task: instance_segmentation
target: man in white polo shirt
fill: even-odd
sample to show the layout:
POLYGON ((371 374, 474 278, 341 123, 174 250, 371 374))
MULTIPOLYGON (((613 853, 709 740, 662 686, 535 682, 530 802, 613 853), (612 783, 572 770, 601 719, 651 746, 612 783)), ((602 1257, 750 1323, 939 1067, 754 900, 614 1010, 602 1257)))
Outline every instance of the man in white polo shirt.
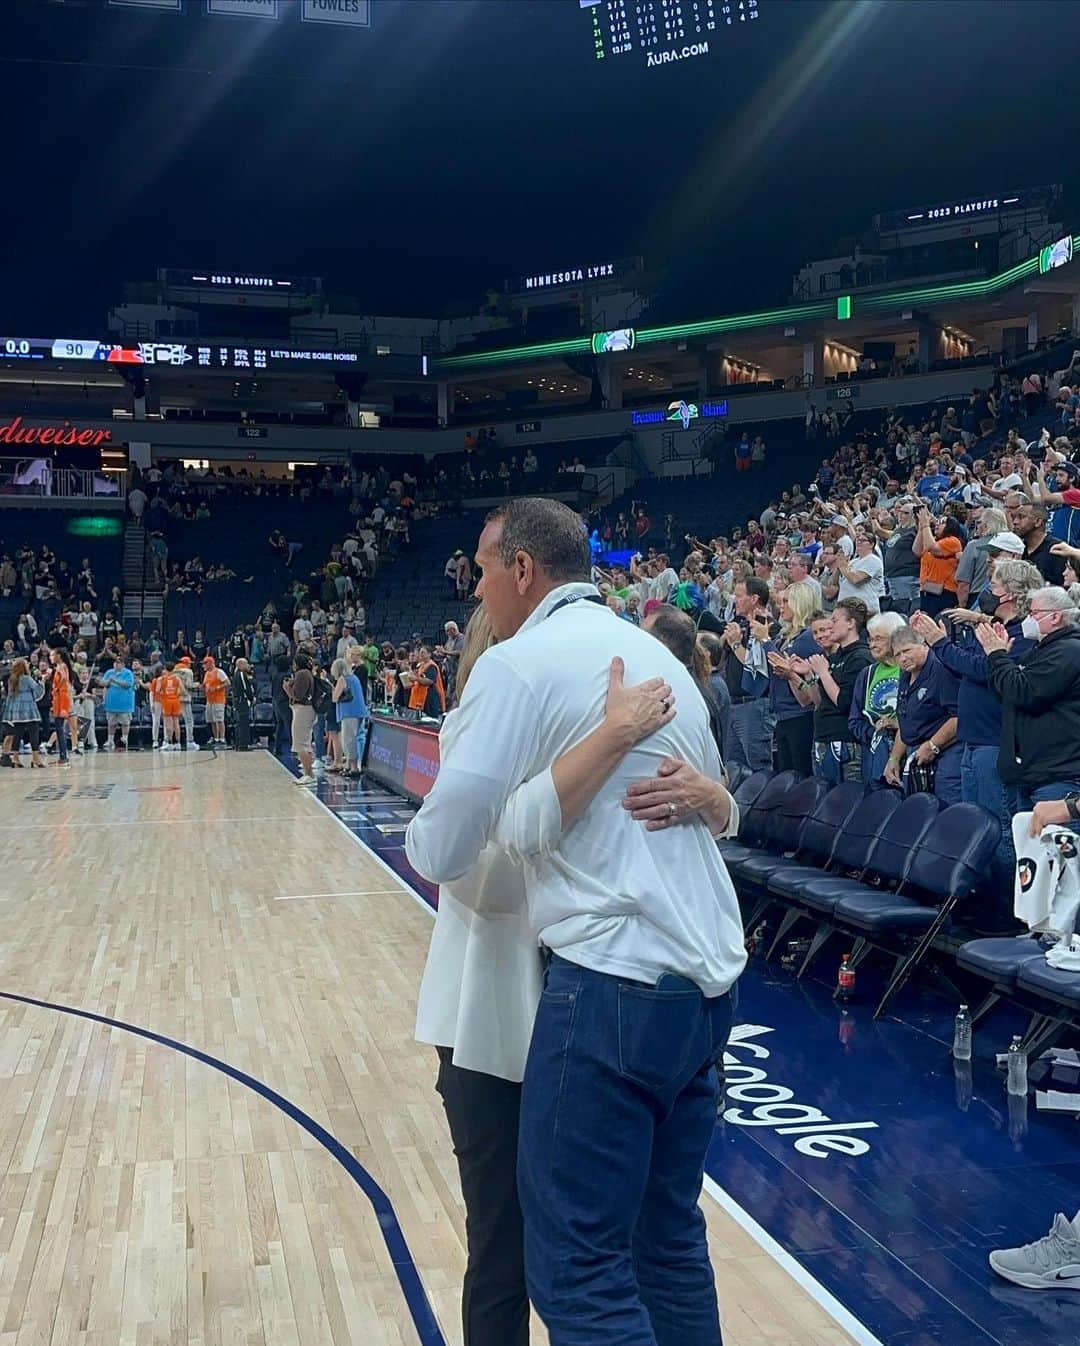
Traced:
POLYGON ((409 860, 430 881, 451 883, 475 865, 515 787, 542 774, 602 721, 612 658, 622 657, 629 684, 660 675, 672 686, 678 710, 674 720, 628 753, 578 819, 524 866, 530 923, 550 957, 523 1084, 518 1167, 529 1293, 556 1346, 656 1346, 656 1342, 721 1346, 718 1307, 698 1198, 717 1105, 716 1065, 721 1059, 731 1023, 730 991, 746 960, 736 895, 707 824, 674 804, 656 830, 637 824, 621 804, 631 783, 653 776, 664 758, 680 758, 715 781, 722 774, 704 700, 688 672, 658 640, 610 612, 590 582, 590 549, 581 518, 555 500, 515 499, 487 519, 475 557, 483 573, 477 590, 499 641, 475 664, 447 741, 438 778, 406 837, 409 860))

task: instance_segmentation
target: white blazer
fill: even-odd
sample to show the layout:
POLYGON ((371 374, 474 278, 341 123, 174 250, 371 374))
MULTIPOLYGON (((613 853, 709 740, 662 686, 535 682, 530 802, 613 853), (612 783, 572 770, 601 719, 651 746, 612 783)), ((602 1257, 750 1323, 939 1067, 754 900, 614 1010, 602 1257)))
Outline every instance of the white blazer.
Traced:
MULTIPOLYGON (((556 845, 561 829, 561 810, 549 770, 514 792, 504 809, 491 844, 485 847, 472 869, 457 879, 440 885, 438 912, 419 994, 416 1040, 453 1049, 453 1061, 458 1067, 521 1083, 542 986, 543 957, 528 918, 522 856, 556 845)), ((455 710, 443 722, 453 724, 455 710)))

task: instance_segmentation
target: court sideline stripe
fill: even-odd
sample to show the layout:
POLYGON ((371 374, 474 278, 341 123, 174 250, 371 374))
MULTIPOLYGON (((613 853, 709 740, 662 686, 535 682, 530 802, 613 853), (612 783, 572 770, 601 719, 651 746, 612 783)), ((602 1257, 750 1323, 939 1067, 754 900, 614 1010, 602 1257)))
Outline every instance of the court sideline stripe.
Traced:
POLYGON ((0 990, 0 998, 68 1015, 124 1031, 176 1051, 216 1070, 256 1093, 277 1108, 304 1130, 335 1158, 364 1193, 373 1210, 419 1339, 423 1346, 448 1346, 430 1304, 391 1202, 386 1194, 354 1156, 328 1131, 289 1100, 267 1085, 238 1069, 189 1045, 133 1024, 77 1008, 0 990))
MULTIPOLYGON (((876 1336, 791 1254, 786 1251, 752 1216, 707 1174, 704 1175, 704 1189, 762 1250, 781 1266, 802 1289, 860 1346, 885 1346, 876 1336)), ((392 876, 406 893, 419 903, 430 916, 435 916, 435 909, 397 873, 313 791, 305 791, 387 874, 392 876)), ((273 758, 291 779, 295 779, 287 766, 278 759, 273 758)))
MULTIPOLYGON (((372 849, 366 845, 350 827, 319 797, 315 790, 299 786, 303 794, 312 799, 326 813, 329 818, 349 836, 351 840, 365 851, 368 858, 374 861, 387 875, 393 879, 399 890, 417 902, 429 916, 435 915, 435 908, 372 849)), ((291 782, 295 782, 296 777, 287 765, 274 755, 268 754, 273 762, 286 773, 291 782)))
POLYGON ((711 1177, 706 1173, 704 1177, 704 1189, 721 1208, 820 1306, 860 1346, 883 1346, 882 1342, 857 1318, 790 1253, 711 1177))

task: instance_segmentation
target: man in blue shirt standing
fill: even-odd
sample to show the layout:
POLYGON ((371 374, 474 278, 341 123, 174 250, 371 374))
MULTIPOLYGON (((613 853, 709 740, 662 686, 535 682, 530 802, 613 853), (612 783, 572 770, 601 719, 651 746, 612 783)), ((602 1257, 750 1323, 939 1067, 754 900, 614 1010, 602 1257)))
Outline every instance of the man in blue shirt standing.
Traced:
POLYGON ((932 460, 925 465, 922 476, 916 488, 916 494, 925 500, 929 508, 933 511, 937 505, 940 495, 949 488, 950 478, 940 471, 937 463, 932 460))
POLYGON ((113 668, 105 672, 101 679, 105 692, 104 703, 108 728, 106 750, 127 751, 132 718, 135 707, 135 681, 133 671, 126 666, 122 658, 114 659, 113 668), (119 730, 119 742, 116 737, 119 730))

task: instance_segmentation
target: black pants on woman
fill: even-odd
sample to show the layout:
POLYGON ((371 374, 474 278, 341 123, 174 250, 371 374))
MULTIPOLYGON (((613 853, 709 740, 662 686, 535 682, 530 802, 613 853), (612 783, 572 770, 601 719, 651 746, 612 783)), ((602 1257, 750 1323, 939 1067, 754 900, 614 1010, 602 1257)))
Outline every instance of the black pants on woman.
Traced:
POLYGON ((793 770, 804 776, 812 775, 813 714, 809 713, 777 721, 774 728, 774 736, 776 767, 777 772, 793 770))
POLYGON ((525 1283, 522 1215, 518 1199, 516 1168, 521 1085, 453 1065, 451 1049, 438 1047, 440 1066, 436 1087, 443 1100, 458 1166, 465 1205, 468 1256, 462 1295, 462 1314, 465 1346, 529 1346, 529 1304, 525 1283))

